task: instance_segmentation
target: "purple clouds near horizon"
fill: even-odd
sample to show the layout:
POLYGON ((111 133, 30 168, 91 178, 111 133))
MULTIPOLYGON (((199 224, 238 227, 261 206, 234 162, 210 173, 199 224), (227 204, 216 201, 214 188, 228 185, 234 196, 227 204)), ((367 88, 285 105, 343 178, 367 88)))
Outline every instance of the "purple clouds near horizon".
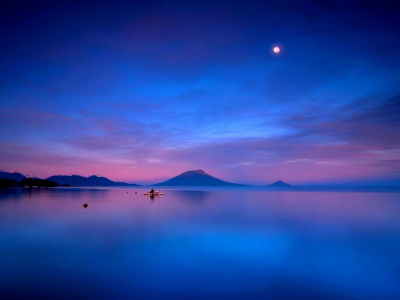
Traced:
POLYGON ((260 1, 188 3, 155 1, 145 4, 122 2, 118 5, 105 1, 95 5, 45 4, 8 6, 8 15, 1 23, 1 61, 0 112, 0 169, 43 177, 60 174, 101 175, 117 181, 152 183, 169 178, 187 170, 201 168, 212 175, 228 181, 252 184, 269 184, 279 179, 295 184, 398 184, 400 180, 400 43, 397 17, 398 7, 372 1, 329 2, 321 1, 306 1, 301 4, 291 0, 270 4, 260 1), (279 55, 271 55, 271 46, 281 44, 284 50, 279 55))

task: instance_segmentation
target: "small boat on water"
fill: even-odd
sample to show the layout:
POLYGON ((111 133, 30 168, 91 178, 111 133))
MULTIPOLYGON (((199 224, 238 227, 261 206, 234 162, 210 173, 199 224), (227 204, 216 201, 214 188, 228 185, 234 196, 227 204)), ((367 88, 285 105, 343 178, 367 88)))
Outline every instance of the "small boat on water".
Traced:
POLYGON ((157 190, 158 191, 154 191, 154 189, 151 189, 151 191, 147 193, 142 194, 145 195, 154 196, 163 195, 163 193, 157 190))

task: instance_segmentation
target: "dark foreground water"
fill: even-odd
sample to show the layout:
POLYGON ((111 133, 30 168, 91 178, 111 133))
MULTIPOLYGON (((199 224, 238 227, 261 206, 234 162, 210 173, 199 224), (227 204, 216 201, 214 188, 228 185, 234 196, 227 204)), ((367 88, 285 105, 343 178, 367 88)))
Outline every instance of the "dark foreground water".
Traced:
POLYGON ((7 299, 364 299, 400 299, 400 189, 305 189, 279 190, 255 188, 164 189, 165 195, 152 198, 142 195, 144 188, 100 188, 96 189, 61 188, 57 189, 16 189, 0 191, 0 299, 7 299), (85 201, 89 207, 82 208, 85 201))

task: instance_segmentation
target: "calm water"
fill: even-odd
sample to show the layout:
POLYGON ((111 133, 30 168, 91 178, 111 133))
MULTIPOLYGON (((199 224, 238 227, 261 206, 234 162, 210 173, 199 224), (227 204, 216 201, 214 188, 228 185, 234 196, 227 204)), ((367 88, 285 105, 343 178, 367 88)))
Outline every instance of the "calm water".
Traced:
POLYGON ((142 195, 144 188, 60 188, 56 189, 17 189, 0 191, 0 287, 1 299, 243 299, 400 299, 400 189, 316 189, 278 190, 257 188, 163 189, 166 195, 152 198, 142 195), (85 201, 89 207, 82 208, 85 201))

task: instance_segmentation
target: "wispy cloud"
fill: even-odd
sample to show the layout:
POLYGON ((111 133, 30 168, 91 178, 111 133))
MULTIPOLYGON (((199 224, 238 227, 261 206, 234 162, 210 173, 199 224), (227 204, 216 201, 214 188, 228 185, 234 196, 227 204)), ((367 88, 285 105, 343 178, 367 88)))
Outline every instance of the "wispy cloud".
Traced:
POLYGON ((120 4, 102 2, 95 7, 84 3, 60 4, 28 4, 22 8, 10 2, 3 6, 0 22, 0 53, 3 58, 0 64, 0 167, 29 172, 33 170, 43 177, 59 173, 95 173, 125 181, 165 179, 182 171, 201 168, 230 181, 264 184, 280 179, 293 183, 356 182, 377 180, 394 182, 399 179, 400 119, 400 91, 398 87, 400 52, 399 30, 395 30, 397 4, 284 0, 278 2, 251 1, 204 1, 199 6, 189 1, 174 6, 162 1, 140 3, 136 1, 120 4), (271 55, 271 46, 281 44, 281 55, 271 55))

